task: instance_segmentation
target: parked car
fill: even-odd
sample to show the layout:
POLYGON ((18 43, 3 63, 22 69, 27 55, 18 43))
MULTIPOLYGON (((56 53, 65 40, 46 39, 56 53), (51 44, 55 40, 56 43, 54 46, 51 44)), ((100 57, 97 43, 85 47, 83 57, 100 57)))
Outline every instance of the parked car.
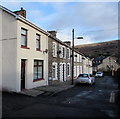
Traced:
POLYGON ((83 74, 79 74, 78 78, 77 76, 76 84, 81 83, 86 83, 91 84, 89 85, 95 84, 95 78, 92 74, 84 73, 83 74))
POLYGON ((103 77, 104 75, 104 73, 102 72, 97 72, 95 75, 95 77, 103 77))

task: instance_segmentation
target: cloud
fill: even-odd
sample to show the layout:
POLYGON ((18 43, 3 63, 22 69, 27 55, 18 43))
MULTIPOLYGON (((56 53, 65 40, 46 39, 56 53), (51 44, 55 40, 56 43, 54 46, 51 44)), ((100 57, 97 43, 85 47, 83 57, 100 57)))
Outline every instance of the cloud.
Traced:
POLYGON ((16 1, 12 2, 9 2, 1 1, 1 5, 6 6, 7 6, 7 8, 14 11, 20 8, 21 7, 21 3, 16 1))
MULTIPOLYGON (((91 40, 89 41, 96 41, 96 40, 100 41, 109 40, 113 39, 117 37, 118 15, 118 8, 117 3, 75 3, 77 4, 72 4, 65 6, 64 5, 64 9, 59 9, 55 12, 57 13, 53 15, 49 23, 48 28, 55 29, 69 29, 76 28, 77 34, 83 34, 85 38, 88 34, 89 36, 89 40, 91 36, 91 40), (91 31, 91 30, 95 32, 91 32, 91 35, 86 32, 87 31, 91 31), (115 28, 117 29, 112 30, 110 29, 115 28), (101 29, 101 31, 98 30, 101 29)), ((60 36, 59 34, 58 36, 60 36)))
MULTIPOLYGON (((72 2, 62 2, 64 3, 55 2, 47 3, 49 2, 38 3, 41 4, 47 8, 47 7, 52 6, 50 12, 53 8, 54 9, 53 12, 48 13, 50 14, 45 14, 46 11, 42 10, 42 8, 36 10, 32 5, 27 11, 27 18, 33 23, 34 23, 45 30, 57 30, 58 32, 57 37, 64 41, 67 40, 71 40, 71 31, 74 27, 75 29, 75 36, 79 36, 79 35, 84 37, 84 41, 82 42, 75 41, 75 43, 82 43, 93 42, 109 40, 117 38, 118 34, 118 28, 117 30, 118 24, 118 4, 114 2, 115 3, 105 2, 79 2, 75 3, 75 0, 72 4, 72 2)), ((25 5, 24 4, 24 3, 18 2, 3 2, 6 7, 12 10, 16 10, 20 9, 21 5, 25 5)), ((30 2, 34 2, 32 1, 28 1, 28 3, 30 2)), ((26 6, 27 6, 27 3, 25 3, 26 6)), ((92 0, 94 1, 96 0, 92 0)))
POLYGON ((27 15, 29 20, 30 18, 30 22, 32 19, 32 22, 37 23, 35 24, 39 23, 39 19, 42 18, 43 14, 43 12, 39 10, 27 10, 27 15))

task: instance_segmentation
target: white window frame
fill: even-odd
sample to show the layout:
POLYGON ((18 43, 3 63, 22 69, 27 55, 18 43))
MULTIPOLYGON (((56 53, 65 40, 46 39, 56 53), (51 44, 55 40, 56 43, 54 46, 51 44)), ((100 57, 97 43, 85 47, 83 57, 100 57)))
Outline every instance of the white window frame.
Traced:
POLYGON ((70 76, 70 67, 70 63, 67 63, 67 76, 70 76), (69 74, 68 72, 68 68, 69 68, 69 74), (68 66, 69 66, 69 67, 68 67, 68 66))
POLYGON ((77 54, 77 62, 79 62, 79 54, 77 54))
POLYGON ((80 55, 80 62, 82 62, 82 55, 80 55))
POLYGON ((53 50, 52 48, 53 53, 53 57, 57 57, 57 43, 55 42, 53 42, 53 48, 52 46, 53 50))
POLYGON ((69 59, 70 59, 70 49, 68 47, 66 50, 66 58, 69 59), (68 51, 68 52, 67 53, 67 51, 68 51))
POLYGON ((63 46, 59 44, 59 50, 60 52, 59 57, 62 58, 63 58, 62 47, 63 46))
POLYGON ((77 62, 77 57, 75 57, 77 54, 78 53, 74 52, 74 62, 77 62))
POLYGON ((66 56, 66 47, 64 46, 62 46, 62 56, 65 60, 66 56), (63 48, 64 50, 64 55, 63 52, 63 48))
POLYGON ((74 66, 74 77, 76 77, 77 73, 77 68, 78 67, 74 66))

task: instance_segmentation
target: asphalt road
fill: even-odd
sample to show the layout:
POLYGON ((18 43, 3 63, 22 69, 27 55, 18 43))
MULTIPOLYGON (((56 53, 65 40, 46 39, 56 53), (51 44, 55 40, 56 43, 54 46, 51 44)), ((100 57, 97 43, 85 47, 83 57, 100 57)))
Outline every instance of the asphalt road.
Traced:
POLYGON ((48 96, 42 95, 35 97, 31 97, 23 95, 12 93, 3 93, 3 118, 14 117, 19 118, 17 117, 26 118, 24 117, 33 118, 58 118, 66 118, 98 118, 119 118, 120 116, 120 106, 114 103, 114 100, 112 96, 112 92, 117 90, 117 85, 112 77, 106 76, 102 78, 96 78, 96 84, 92 86, 84 84, 79 85, 60 93, 54 96, 48 96))

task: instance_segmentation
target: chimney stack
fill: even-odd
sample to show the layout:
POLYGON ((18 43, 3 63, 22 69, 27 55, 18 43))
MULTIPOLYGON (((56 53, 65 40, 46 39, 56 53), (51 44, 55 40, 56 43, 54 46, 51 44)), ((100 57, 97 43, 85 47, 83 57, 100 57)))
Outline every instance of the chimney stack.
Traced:
POLYGON ((69 46, 71 46, 71 42, 69 41, 65 41, 63 42, 69 46))
POLYGON ((52 33, 52 36, 56 37, 56 33, 58 32, 54 31, 48 31, 51 35, 52 33))
POLYGON ((20 8, 22 9, 18 11, 14 11, 15 14, 23 16, 25 19, 26 17, 26 10, 23 9, 23 7, 20 8))

